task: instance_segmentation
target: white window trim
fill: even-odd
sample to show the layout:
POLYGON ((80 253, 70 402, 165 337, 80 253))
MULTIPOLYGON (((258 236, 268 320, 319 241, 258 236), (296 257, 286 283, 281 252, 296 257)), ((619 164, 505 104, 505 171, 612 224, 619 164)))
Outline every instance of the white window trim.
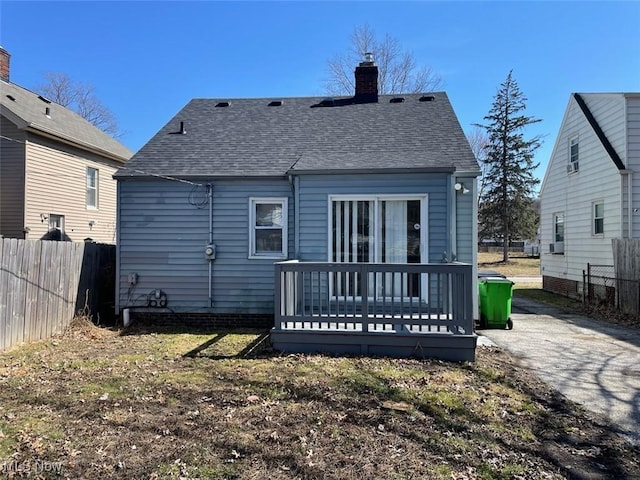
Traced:
POLYGON ((580 150, 580 139, 578 135, 573 135, 575 136, 570 137, 568 143, 568 157, 567 172, 570 174, 579 172, 580 150), (576 159, 572 159, 572 147, 577 144, 577 150, 578 150, 576 159))
MULTIPOLYGON (((327 237, 327 261, 332 263, 332 235, 333 231, 332 204, 335 201, 374 201, 374 231, 375 233, 373 241, 374 257, 374 263, 380 263, 382 255, 380 238, 379 211, 381 201, 390 200, 419 200, 421 204, 420 220, 422 227, 420 231, 420 263, 428 263, 428 194, 384 194, 380 195, 372 194, 358 194, 348 195, 340 194, 338 195, 329 195, 327 205, 328 228, 327 237)), ((426 275, 422 275, 424 279, 422 283, 420 295, 424 299, 428 298, 426 275)), ((332 278, 330 278, 329 292, 333 296, 334 288, 332 278)), ((360 296, 346 298, 350 299, 362 300, 360 296)), ((403 300, 409 301, 409 297, 403 297, 403 300)), ((400 300, 400 297, 395 297, 394 300, 400 300)))
POLYGON ((53 230, 54 228, 58 230, 63 234, 65 233, 65 217, 64 215, 56 214, 49 213, 48 217, 49 221, 49 230, 53 230), (60 221, 60 228, 56 228, 52 225, 54 217, 58 218, 60 221))
POLYGON ((575 162, 579 162, 580 158, 580 140, 578 135, 569 138, 569 162, 571 163, 575 162), (574 160, 572 157, 572 148, 574 144, 578 146, 578 151, 577 158, 574 160))
POLYGON ((604 200, 597 200, 593 202, 592 201, 591 215, 592 235, 596 237, 604 237, 604 221, 605 217, 604 210, 604 200), (596 205, 602 205, 603 210, 601 219, 603 224, 602 227, 602 232, 596 233, 596 205))
POLYGON ((85 179, 86 183, 85 204, 87 210, 98 210, 99 206, 99 169, 92 167, 86 166, 86 175, 85 179), (93 187, 95 191, 95 205, 88 205, 88 198, 89 184, 88 179, 89 175, 89 170, 95 171, 95 187, 93 187))
POLYGON ((564 212, 557 212, 553 214, 553 241, 554 243, 559 242, 564 242, 565 238, 566 229, 565 226, 565 216, 564 212), (557 230, 556 228, 558 223, 557 220, 560 217, 562 217, 563 232, 562 235, 563 236, 562 240, 557 240, 557 230))
POLYGON ((282 260, 288 258, 288 197, 250 197, 249 202, 249 259, 263 259, 282 260), (265 203, 277 203, 281 204, 283 221, 282 230, 282 251, 279 253, 273 253, 259 254, 255 252, 256 243, 255 238, 256 205, 265 203))

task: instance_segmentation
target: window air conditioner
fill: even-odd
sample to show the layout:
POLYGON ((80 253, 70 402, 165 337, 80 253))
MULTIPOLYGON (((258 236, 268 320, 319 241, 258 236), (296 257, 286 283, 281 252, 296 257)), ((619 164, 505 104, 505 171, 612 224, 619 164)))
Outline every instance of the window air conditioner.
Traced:
POLYGON ((574 161, 567 164, 567 173, 571 173, 578 172, 579 170, 579 165, 578 161, 574 161))
POLYGON ((564 253, 564 242, 555 242, 554 251, 556 254, 564 253))

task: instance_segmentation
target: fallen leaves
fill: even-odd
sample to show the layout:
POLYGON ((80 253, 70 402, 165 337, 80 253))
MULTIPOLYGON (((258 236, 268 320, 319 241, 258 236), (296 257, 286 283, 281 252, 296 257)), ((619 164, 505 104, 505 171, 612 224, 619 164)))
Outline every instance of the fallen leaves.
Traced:
MULTIPOLYGON (((558 449, 596 470, 616 462, 633 466, 624 454, 611 455, 614 439, 562 400, 545 401, 553 395, 524 370, 515 369, 510 359, 498 350, 479 350, 477 364, 463 365, 425 361, 364 358, 337 358, 309 355, 271 356, 259 359, 236 359, 184 358, 176 352, 172 335, 139 334, 123 336, 98 336, 90 341, 62 337, 55 349, 48 347, 28 356, 15 352, 0 358, 0 465, 4 456, 25 459, 44 457, 64 461, 66 477, 87 479, 110 478, 319 478, 328 471, 335 478, 518 478, 509 468, 524 468, 531 478, 562 479, 561 467, 551 463, 537 442, 521 438, 519 427, 533 435, 550 435, 558 449), (600 451, 585 444, 566 446, 561 440, 574 425, 580 425, 580 437, 603 439, 600 451)), ((177 335, 186 352, 198 346, 181 334, 177 335)))

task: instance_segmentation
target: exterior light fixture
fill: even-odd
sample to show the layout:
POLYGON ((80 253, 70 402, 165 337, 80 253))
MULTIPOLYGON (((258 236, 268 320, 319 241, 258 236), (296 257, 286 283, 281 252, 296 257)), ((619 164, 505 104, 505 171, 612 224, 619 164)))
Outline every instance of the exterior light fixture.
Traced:
POLYGON ((455 190, 462 193, 462 194, 466 194, 470 192, 471 191, 467 188, 465 186, 463 183, 457 182, 454 186, 455 190))

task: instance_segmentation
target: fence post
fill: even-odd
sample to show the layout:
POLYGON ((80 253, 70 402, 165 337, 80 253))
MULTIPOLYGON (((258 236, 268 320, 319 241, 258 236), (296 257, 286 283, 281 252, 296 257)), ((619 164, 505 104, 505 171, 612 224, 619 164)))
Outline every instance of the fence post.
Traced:
POLYGON ((591 304, 592 296, 593 294, 592 290, 591 275, 591 266, 589 262, 587 265, 587 277, 588 285, 587 302, 590 306, 591 304))

